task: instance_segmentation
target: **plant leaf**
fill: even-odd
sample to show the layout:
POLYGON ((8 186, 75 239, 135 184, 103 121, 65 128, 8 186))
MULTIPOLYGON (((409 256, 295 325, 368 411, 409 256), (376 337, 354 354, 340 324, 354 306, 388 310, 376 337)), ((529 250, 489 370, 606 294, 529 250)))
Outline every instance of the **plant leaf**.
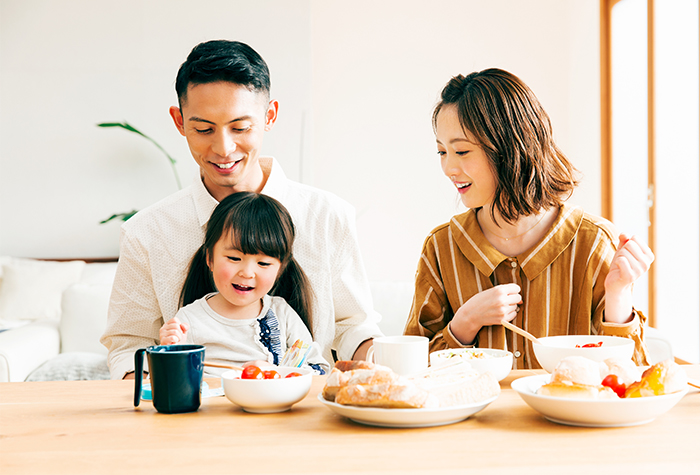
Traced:
POLYGON ((131 132, 139 135, 150 141, 152 143, 166 156, 171 166, 178 188, 178 189, 182 189, 180 178, 176 166, 176 160, 158 143, 150 137, 137 129, 125 121, 123 122, 110 122, 98 123, 97 126, 105 128, 110 127, 119 127, 131 132))
POLYGON ((137 210, 131 210, 133 211, 122 213, 114 214, 108 218, 100 222, 99 224, 105 224, 113 220, 117 219, 121 219, 122 221, 126 221, 129 219, 139 211, 137 210))

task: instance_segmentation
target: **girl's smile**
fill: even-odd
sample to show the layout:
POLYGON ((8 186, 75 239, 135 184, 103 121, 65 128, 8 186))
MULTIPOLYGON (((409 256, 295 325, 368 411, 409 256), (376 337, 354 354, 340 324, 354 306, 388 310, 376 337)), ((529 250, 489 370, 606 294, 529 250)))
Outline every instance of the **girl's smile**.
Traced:
POLYGON ((237 319, 256 318, 262 307, 261 300, 263 296, 269 292, 275 284, 281 265, 278 259, 262 254, 246 254, 233 247, 230 235, 225 234, 215 245, 211 254, 208 258, 208 263, 214 282, 219 294, 209 300, 210 305, 219 313, 237 319))

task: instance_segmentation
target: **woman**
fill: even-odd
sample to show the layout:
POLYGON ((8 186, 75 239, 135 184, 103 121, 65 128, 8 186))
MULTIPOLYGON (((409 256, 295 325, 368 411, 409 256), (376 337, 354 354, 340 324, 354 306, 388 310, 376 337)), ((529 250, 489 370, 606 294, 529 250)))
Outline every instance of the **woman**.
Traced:
POLYGON ((514 353, 517 368, 539 368, 529 341, 503 327, 499 322, 506 320, 540 337, 565 334, 606 334, 632 338, 636 344, 634 360, 639 364, 646 364, 646 351, 643 341, 644 316, 632 307, 632 290, 634 282, 647 271, 654 257, 650 249, 636 237, 618 236, 610 222, 563 203, 576 187, 575 170, 553 141, 550 120, 532 91, 516 76, 500 69, 490 69, 451 79, 444 89, 432 116, 443 173, 451 180, 469 211, 434 229, 425 241, 416 276, 414 301, 405 333, 429 336, 432 350, 476 346, 508 349, 514 353))

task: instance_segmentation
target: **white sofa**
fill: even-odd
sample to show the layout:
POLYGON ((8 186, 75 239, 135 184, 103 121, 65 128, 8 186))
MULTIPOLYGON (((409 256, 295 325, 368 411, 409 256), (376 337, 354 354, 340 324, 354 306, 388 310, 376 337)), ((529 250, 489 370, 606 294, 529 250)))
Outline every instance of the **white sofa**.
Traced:
MULTIPOLYGON (((105 328, 109 298, 117 262, 84 264, 76 281, 71 283, 62 291, 58 318, 27 322, 23 325, 0 333, 0 382, 17 381, 100 379, 109 379, 109 374, 106 361, 107 350, 98 342, 105 328)), ((370 282, 375 308, 382 316, 380 327, 386 335, 401 335, 410 310, 414 285, 410 282, 370 282)), ((652 363, 673 357, 670 343, 653 328, 647 328, 647 341, 651 354, 652 363)), ((2 299, 6 289, 4 279, 0 274, 0 314, 2 310, 2 299)), ((13 258, 0 257, 0 268, 4 268, 13 258)))
POLYGON ((13 328, 0 332, 0 382, 51 380, 104 379, 110 378, 106 360, 107 350, 99 341, 105 327, 108 303, 116 268, 116 262, 85 263, 81 261, 59 262, 0 257, 0 326, 13 328), (15 319, 16 305, 22 302, 31 301, 35 313, 28 312, 19 319, 15 319), (8 303, 8 297, 16 301, 8 303))

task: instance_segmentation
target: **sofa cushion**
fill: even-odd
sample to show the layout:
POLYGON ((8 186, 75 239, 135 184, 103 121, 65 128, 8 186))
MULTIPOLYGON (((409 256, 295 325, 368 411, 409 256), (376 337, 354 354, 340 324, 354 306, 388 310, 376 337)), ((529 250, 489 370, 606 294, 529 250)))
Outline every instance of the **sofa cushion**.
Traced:
POLYGON ((106 284, 110 286, 112 285, 115 277, 117 266, 117 262, 98 262, 96 263, 87 263, 83 271, 80 282, 86 284, 106 284))
POLYGON ((68 353, 62 353, 48 360, 32 372, 26 379, 26 381, 65 381, 88 380, 103 380, 110 379, 110 373, 108 368, 106 356, 87 352, 72 352, 68 353))
POLYGON ((44 362, 59 354, 60 338, 58 327, 55 322, 32 322, 21 327, 0 332, 0 382, 23 382, 31 372, 44 362))
POLYGON ((111 289, 111 282, 100 284, 87 284, 82 282, 69 286, 63 294, 62 307, 62 314, 60 323, 61 345, 61 352, 92 352, 103 355, 107 355, 107 349, 100 343, 100 339, 105 330, 111 289))
POLYGON ((79 281, 85 266, 85 261, 52 262, 29 259, 12 258, 2 265, 2 281, 0 285, 0 328, 11 328, 23 325, 30 321, 57 321, 60 319, 62 294, 67 287, 79 281))

